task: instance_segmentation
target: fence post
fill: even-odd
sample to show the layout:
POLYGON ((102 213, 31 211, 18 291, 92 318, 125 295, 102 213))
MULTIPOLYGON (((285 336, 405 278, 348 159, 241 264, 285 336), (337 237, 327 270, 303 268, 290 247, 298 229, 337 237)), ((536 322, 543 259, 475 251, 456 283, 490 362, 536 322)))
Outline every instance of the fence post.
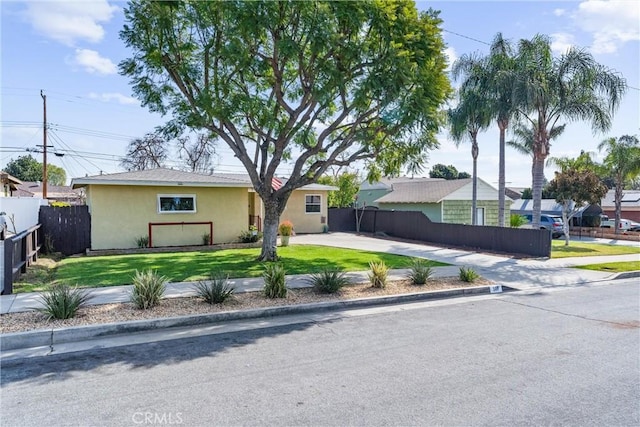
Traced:
POLYGON ((8 239, 3 241, 4 247, 4 273, 2 295, 7 295, 12 294, 13 282, 13 256, 14 244, 12 240, 8 239))

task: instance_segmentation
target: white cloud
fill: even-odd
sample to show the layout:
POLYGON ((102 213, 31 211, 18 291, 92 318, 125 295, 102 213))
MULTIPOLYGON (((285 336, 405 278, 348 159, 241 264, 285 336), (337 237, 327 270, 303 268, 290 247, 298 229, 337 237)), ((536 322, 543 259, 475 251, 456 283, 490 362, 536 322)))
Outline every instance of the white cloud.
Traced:
POLYGON ((444 52, 447 58, 448 64, 448 68, 446 69, 450 70, 454 62, 458 59, 458 55, 453 47, 447 47, 444 52))
POLYGON ((555 9, 553 13, 554 13, 555 16, 561 16, 565 15, 566 11, 563 9, 557 8, 559 9, 555 9))
POLYGON ((93 99, 99 100, 104 102, 108 102, 115 101, 120 104, 127 105, 138 105, 139 101, 134 98, 118 93, 106 93, 98 94, 91 92, 88 96, 93 99))
POLYGON ((557 54, 564 54, 568 49, 574 45, 574 36, 570 34, 566 33, 555 33, 550 36, 552 41, 551 46, 552 51, 557 54))
POLYGON ((97 51, 86 49, 76 49, 72 64, 82 67, 86 71, 90 73, 104 74, 104 75, 117 73, 117 67, 110 59, 101 57, 97 51))
POLYGON ((28 1, 26 15, 31 24, 37 31, 50 38, 69 46, 74 46, 77 41, 86 41, 95 43, 102 40, 105 32, 100 23, 108 22, 119 8, 111 5, 105 0, 75 1, 57 1, 28 1))
POLYGON ((591 49, 593 53, 614 53, 626 42, 640 40, 640 2, 625 0, 588 0, 582 2, 572 17, 578 27, 587 32, 592 34, 593 38, 591 49))

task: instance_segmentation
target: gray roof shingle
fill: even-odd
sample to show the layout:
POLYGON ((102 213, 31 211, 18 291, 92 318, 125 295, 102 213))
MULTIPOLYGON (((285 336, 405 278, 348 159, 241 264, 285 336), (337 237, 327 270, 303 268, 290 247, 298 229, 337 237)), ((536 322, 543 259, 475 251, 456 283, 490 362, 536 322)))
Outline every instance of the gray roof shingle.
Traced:
POLYGON ((399 182, 393 184, 393 191, 376 200, 376 203, 437 203, 450 194, 459 189, 472 182, 471 178, 466 179, 448 180, 417 181, 415 182, 399 182))

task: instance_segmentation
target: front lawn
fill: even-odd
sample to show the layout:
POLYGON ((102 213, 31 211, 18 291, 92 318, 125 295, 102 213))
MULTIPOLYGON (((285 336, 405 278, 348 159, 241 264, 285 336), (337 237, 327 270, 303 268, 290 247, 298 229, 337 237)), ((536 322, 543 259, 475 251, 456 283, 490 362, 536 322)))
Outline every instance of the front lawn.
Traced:
MULTIPOLYGON (((59 262, 48 276, 49 281, 18 282, 14 284, 14 292, 28 292, 45 290, 53 283, 63 283, 85 287, 99 287, 130 284, 132 276, 136 270, 154 269, 168 278, 170 282, 195 281, 207 278, 212 270, 224 271, 231 278, 260 277, 264 269, 263 264, 255 261, 260 252, 259 247, 250 249, 232 249, 216 251, 186 252, 67 258, 59 262)), ((321 246, 303 245, 294 245, 277 249, 287 274, 302 274, 318 272, 325 268, 349 271, 360 271, 369 270, 369 261, 383 261, 391 268, 404 268, 409 265, 411 258, 397 255, 321 246)), ((433 266, 442 266, 446 264, 433 261, 433 266)))
POLYGON ((612 255, 618 255, 640 253, 640 247, 617 245, 612 245, 571 241, 570 242, 569 246, 565 246, 564 238, 559 240, 553 240, 552 245, 551 258, 582 257, 589 256, 612 255))
POLYGON ((614 272, 640 271, 640 261, 632 261, 630 262, 619 262, 611 263, 593 264, 581 266, 576 267, 582 269, 599 271, 614 272))

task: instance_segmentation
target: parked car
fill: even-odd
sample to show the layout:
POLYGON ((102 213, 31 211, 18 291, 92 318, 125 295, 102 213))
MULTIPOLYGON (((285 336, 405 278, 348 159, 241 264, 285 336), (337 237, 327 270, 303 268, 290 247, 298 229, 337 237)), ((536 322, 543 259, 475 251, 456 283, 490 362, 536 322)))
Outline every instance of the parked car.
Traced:
MULTIPOLYGON (((558 216, 551 215, 541 214, 540 221, 540 229, 546 229, 552 231, 552 238, 559 238, 564 236, 564 231, 563 227, 564 225, 562 217, 558 216)), ((527 219, 529 225, 532 223, 532 214, 526 214, 522 215, 527 219)))

